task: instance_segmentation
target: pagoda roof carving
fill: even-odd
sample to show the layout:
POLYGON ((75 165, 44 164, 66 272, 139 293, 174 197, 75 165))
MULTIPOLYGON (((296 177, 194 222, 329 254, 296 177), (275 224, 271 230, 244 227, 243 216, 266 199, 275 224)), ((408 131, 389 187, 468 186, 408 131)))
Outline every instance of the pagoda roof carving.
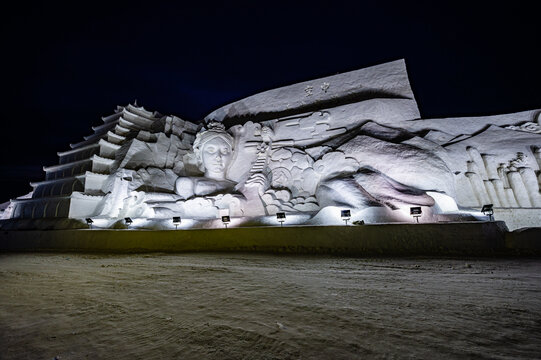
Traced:
POLYGON ((121 148, 121 145, 117 144, 115 144, 104 139, 99 139, 101 140, 97 143, 101 146, 109 147, 110 148, 114 150, 117 150, 121 148))
POLYGON ((92 126, 92 129, 97 133, 105 132, 112 128, 116 125, 117 121, 116 120, 97 126, 92 126))
POLYGON ((57 152, 57 155, 61 157, 84 151, 92 148, 96 148, 100 146, 99 145, 98 143, 92 143, 85 146, 69 150, 61 152, 57 152))
POLYGON ((72 195, 56 195, 54 196, 43 197, 35 198, 21 198, 11 199, 11 202, 15 203, 36 202, 45 202, 51 200, 55 200, 70 199, 72 195))
POLYGON ((86 171, 86 172, 83 176, 87 177, 87 178, 91 177, 103 179, 107 179, 109 176, 109 174, 103 174, 90 171, 86 171))
POLYGON ((114 159, 110 159, 102 157, 98 155, 93 155, 91 159, 92 161, 100 163, 106 165, 111 165, 114 163, 114 159))
POLYGON ((107 123, 118 119, 121 115, 121 113, 117 112, 116 113, 106 116, 104 116, 101 118, 103 122, 107 123))
POLYGON ((70 197, 72 198, 85 199, 94 200, 98 200, 104 197, 104 195, 96 195, 81 193, 83 192, 74 191, 71 195, 70 197))
POLYGON ((126 140, 126 137, 118 134, 112 131, 108 131, 110 132, 107 132, 107 137, 108 141, 113 143, 120 144, 126 140))
POLYGON ((123 127, 124 128, 131 130, 139 130, 139 127, 132 122, 128 120, 124 119, 124 117, 121 117, 119 120, 119 125, 123 127))
POLYGON ((117 124, 115 128, 115 134, 122 136, 128 135, 129 134, 131 130, 128 128, 124 127, 121 125, 117 124))
POLYGON ((124 106, 124 111, 146 118, 150 120, 158 119, 164 116, 159 113, 160 112, 151 112, 147 110, 142 107, 135 106, 131 104, 128 104, 125 108, 124 106))
POLYGON ((28 183, 34 188, 41 185, 45 185, 55 183, 68 182, 77 179, 81 180, 85 178, 85 174, 79 174, 81 175, 77 175, 69 177, 55 179, 32 182, 28 183))
POLYGON ((59 164, 50 166, 44 166, 43 169, 46 172, 54 171, 68 168, 72 167, 89 162, 93 159, 89 158, 88 158, 86 159, 80 160, 63 164, 59 164))
POLYGON ((130 112, 125 112, 121 118, 119 119, 119 123, 122 123, 122 121, 126 121, 131 123, 135 126, 139 128, 150 129, 156 123, 154 122, 160 119, 150 119, 129 113, 130 112))
POLYGON ((74 149, 80 148, 96 142, 99 141, 97 140, 106 136, 106 134, 96 134, 98 133, 91 135, 86 139, 82 141, 77 143, 71 144, 70 145, 71 148, 74 149))

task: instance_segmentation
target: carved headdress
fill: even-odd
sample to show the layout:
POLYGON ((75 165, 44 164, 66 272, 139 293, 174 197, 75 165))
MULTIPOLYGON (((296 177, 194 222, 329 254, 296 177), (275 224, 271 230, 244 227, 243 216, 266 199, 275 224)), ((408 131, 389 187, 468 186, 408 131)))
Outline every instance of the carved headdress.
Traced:
POLYGON ((202 165, 201 152, 205 144, 209 141, 217 137, 223 139, 231 148, 233 151, 234 139, 225 129, 225 126, 219 122, 212 121, 206 125, 206 129, 198 133, 195 140, 193 144, 193 150, 198 162, 200 167, 202 165))
POLYGON ((222 138, 225 142, 233 148, 233 138, 230 134, 226 132, 223 124, 218 122, 212 122, 207 125, 207 130, 202 131, 197 134, 193 146, 194 152, 201 151, 203 145, 214 138, 218 137, 222 138))

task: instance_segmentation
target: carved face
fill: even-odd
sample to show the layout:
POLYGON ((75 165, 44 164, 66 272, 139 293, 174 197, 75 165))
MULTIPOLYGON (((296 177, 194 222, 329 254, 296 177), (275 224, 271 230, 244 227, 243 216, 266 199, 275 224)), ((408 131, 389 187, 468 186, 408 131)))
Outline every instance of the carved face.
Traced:
POLYGON ((225 179, 225 173, 230 163, 232 154, 232 148, 225 140, 219 137, 215 137, 204 144, 204 145, 201 151, 201 158, 205 171, 205 176, 214 179, 225 179))

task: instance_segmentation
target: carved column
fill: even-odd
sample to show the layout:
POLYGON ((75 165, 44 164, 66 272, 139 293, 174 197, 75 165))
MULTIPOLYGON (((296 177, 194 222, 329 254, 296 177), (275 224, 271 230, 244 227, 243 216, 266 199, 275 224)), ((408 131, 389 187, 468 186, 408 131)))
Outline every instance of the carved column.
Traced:
POLYGON ((501 205, 498 197, 491 181, 489 180, 484 180, 483 182, 491 203, 496 207, 500 207, 501 205))
POLYGON ((504 163, 500 163, 500 165, 497 170, 499 178, 502 180, 503 184, 503 187, 506 189, 511 187, 507 178, 506 171, 506 167, 504 163))
POLYGON ((533 152, 536 160, 540 170, 541 168, 541 148, 536 148, 533 152))
POLYGON ((479 167, 475 161, 471 160, 469 161, 467 161, 467 172, 476 173, 476 174, 480 174, 480 172, 479 167))
POLYGON ((507 198, 507 200, 509 203, 510 207, 519 207, 519 206, 512 188, 504 188, 507 198))
POLYGON ((510 207, 509 202, 507 198, 507 195, 503 186, 503 181, 499 179, 493 179, 489 181, 491 181, 498 198, 502 207, 510 207))
POLYGON ((483 180, 488 179, 487 173, 485 167, 484 168, 484 163, 478 150, 474 147, 469 146, 468 148, 467 146, 467 151, 472 161, 477 165, 478 171, 478 173, 483 180))
POLYGON ((490 180, 499 178, 497 166, 496 158, 494 155, 488 154, 483 154, 481 155, 487 174, 489 180, 490 180))
POLYGON ((526 189, 523 182, 520 173, 514 170, 510 170, 507 174, 508 179, 518 204, 521 207, 531 207, 532 205, 526 189))
POLYGON ((539 188, 537 179, 535 173, 531 168, 527 167, 523 167, 518 169, 518 171, 520 174, 531 203, 535 207, 541 207, 541 197, 539 193, 539 188))
MULTIPOLYGON (((541 148, 536 148, 534 151, 534 156, 538 164, 539 170, 540 168, 539 174, 537 179, 540 189, 541 187, 541 148)), ((538 117, 538 122, 541 126, 541 113, 538 117)))
POLYGON ((469 179, 471 183, 475 195, 478 201, 480 206, 486 204, 490 203, 490 201, 484 185, 483 181, 480 176, 476 173, 472 172, 466 172, 465 174, 469 179))

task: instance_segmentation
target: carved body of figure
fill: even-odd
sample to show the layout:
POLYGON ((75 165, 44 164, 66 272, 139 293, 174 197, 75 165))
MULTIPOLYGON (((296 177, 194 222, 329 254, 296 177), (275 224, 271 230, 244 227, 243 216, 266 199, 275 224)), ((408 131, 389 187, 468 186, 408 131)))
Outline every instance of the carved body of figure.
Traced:
POLYGON ((182 199, 187 200, 196 197, 209 197, 224 194, 233 194, 238 191, 236 197, 240 200, 242 212, 249 210, 250 215, 265 215, 265 210, 260 197, 269 185, 266 177, 260 173, 251 175, 247 181, 240 185, 226 178, 231 161, 233 152, 233 137, 225 131, 222 124, 211 123, 208 130, 198 133, 193 145, 194 153, 200 169, 204 173, 204 177, 180 177, 176 180, 175 191, 182 199))
POLYGON ((386 206, 393 210, 397 209, 401 205, 405 205, 434 206, 434 199, 421 190, 400 183, 374 170, 364 168, 348 176, 340 176, 323 181, 319 186, 317 190, 317 197, 321 206, 345 206, 349 208, 358 209, 375 206, 386 206))

